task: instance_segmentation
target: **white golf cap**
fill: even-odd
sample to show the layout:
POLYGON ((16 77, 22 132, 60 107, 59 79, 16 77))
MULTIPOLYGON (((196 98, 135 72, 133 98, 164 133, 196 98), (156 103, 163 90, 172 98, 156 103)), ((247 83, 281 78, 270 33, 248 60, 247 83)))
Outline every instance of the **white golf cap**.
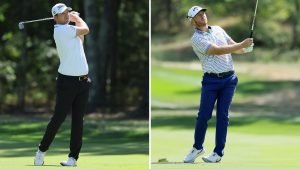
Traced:
POLYGON ((67 8, 70 12, 72 9, 72 8, 66 6, 66 5, 62 3, 58 3, 52 7, 52 16, 54 16, 58 14, 63 13, 67 8))
POLYGON ((204 8, 203 8, 199 6, 194 6, 190 8, 187 15, 187 18, 191 21, 193 17, 201 11, 205 11, 208 9, 204 8))

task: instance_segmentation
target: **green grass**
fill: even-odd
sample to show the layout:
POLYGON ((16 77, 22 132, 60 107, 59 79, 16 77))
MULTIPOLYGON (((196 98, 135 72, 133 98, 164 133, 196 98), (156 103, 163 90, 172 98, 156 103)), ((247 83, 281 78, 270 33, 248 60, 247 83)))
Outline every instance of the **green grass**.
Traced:
MULTIPOLYGON (((207 164, 201 161, 201 157, 197 159, 195 164, 183 164, 182 161, 184 157, 188 152, 192 146, 193 134, 193 130, 172 130, 152 129, 152 169, 192 169, 196 168, 211 169, 230 169, 234 168, 249 169, 296 169, 300 168, 298 157, 298 152, 300 151, 299 142, 300 136, 286 135, 280 133, 269 135, 261 135, 238 132, 234 132, 229 129, 229 133, 227 139, 227 143, 224 156, 222 159, 221 163, 215 164, 207 164), (161 158, 167 158, 169 162, 163 164, 156 161, 161 158)), ((210 154, 214 147, 214 130, 210 128, 207 132, 205 144, 206 151, 205 155, 210 154)))
MULTIPOLYGON (((177 68, 166 68, 161 66, 157 66, 153 65, 152 68, 151 77, 152 97, 152 101, 156 102, 160 102, 180 104, 185 104, 185 100, 192 100, 198 102, 199 98, 199 92, 195 91, 190 92, 191 89, 200 91, 199 90, 201 83, 201 71, 193 70, 189 70, 177 68), (181 100, 177 99, 181 96, 181 100), (191 94, 186 94, 188 91, 191 94)), ((154 104, 156 103, 151 103, 154 104)))
MULTIPOLYGON (((296 135, 300 136, 300 120, 299 116, 282 116, 284 115, 263 116, 264 112, 258 109, 257 110, 261 115, 250 114, 237 112, 231 112, 230 123, 230 130, 234 132, 246 133, 260 135, 269 135, 281 133, 292 136, 296 135)), ((152 128, 156 129, 169 130, 193 130, 197 113, 195 110, 154 110, 152 113, 152 128)), ((209 128, 215 128, 215 120, 214 116, 208 123, 209 128)))
MULTIPOLYGON (((146 169, 148 168, 148 155, 112 155, 98 156, 94 156, 83 153, 80 159, 77 164, 77 169, 118 169, 122 168, 129 169, 137 169, 141 168, 146 169)), ((33 157, 15 157, 13 158, 0 158, 1 168, 6 169, 28 169, 37 168, 39 167, 33 166, 33 157)), ((60 167, 59 161, 66 160, 66 156, 60 155, 47 155, 46 159, 44 166, 39 168, 53 169, 60 167)))
MULTIPOLYGON (((194 169, 198 168, 209 169, 299 169, 300 167, 299 159, 300 143, 300 121, 299 108, 292 103, 285 101, 284 104, 273 105, 265 104, 258 104, 254 101, 266 95, 271 95, 279 91, 292 90, 299 91, 300 81, 284 80, 274 80, 264 77, 254 76, 250 74, 242 74, 238 73, 239 81, 230 113, 230 123, 225 151, 225 155, 222 159, 222 162, 217 164, 205 164, 199 157, 195 164, 187 164, 181 163, 184 157, 192 147, 195 121, 199 104, 202 75, 200 68, 196 70, 179 66, 167 66, 155 62, 152 66, 152 109, 151 116, 152 120, 151 141, 151 157, 152 169, 194 169), (166 158, 168 162, 162 163, 158 163, 158 159, 166 158)), ((208 129, 204 145, 206 149, 205 155, 210 154, 214 148, 215 132, 215 115, 208 123, 208 129)), ((286 99, 284 95, 280 99, 284 101, 286 99)))
MULTIPOLYGON (((201 88, 202 72, 199 67, 199 70, 190 69, 186 68, 170 67, 163 66, 158 64, 153 64, 152 67, 151 79, 152 95, 152 103, 154 106, 164 104, 174 105, 181 106, 193 105, 198 104, 201 92, 201 88)), ((295 81, 269 80, 265 77, 257 77, 237 72, 239 80, 236 92, 234 96, 235 101, 247 99, 253 97, 258 97, 263 95, 269 93, 286 89, 300 89, 300 81, 295 81)))
MULTIPOLYGON (((298 153, 300 150, 299 142, 300 138, 300 125, 299 118, 292 117, 288 118, 256 116, 248 115, 238 116, 236 112, 232 112, 225 151, 225 155, 220 164, 205 164, 199 157, 195 164, 183 164, 182 161, 184 157, 188 152, 192 146, 193 142, 194 127, 196 112, 185 110, 156 110, 152 112, 152 138, 151 143, 152 147, 152 169, 166 169, 170 168, 179 169, 192 169, 201 167, 205 169, 229 169, 233 168, 254 169, 298 169, 300 165, 298 161, 298 153), (167 158, 168 163, 157 163, 160 158, 167 158)), ((214 147, 215 127, 215 116, 210 120, 204 146, 206 150, 206 155, 212 152, 214 147)))
MULTIPOLYGON (((95 169, 99 168, 114 169, 124 168, 125 169, 144 169, 148 168, 148 156, 149 152, 148 143, 148 120, 129 120, 115 119, 107 120, 96 118, 86 118, 84 131, 83 144, 77 168, 82 169, 95 169)), ((49 117, 31 116, 8 116, 0 115, 0 131, 1 135, 0 142, 0 160, 1 168, 21 169, 24 168, 37 168, 32 166, 35 153, 38 144, 43 134, 49 119, 49 117)), ((61 127, 55 139, 47 153, 45 160, 45 168, 55 168, 59 167, 59 162, 67 158, 69 148, 70 126, 70 119, 68 118, 61 127)))

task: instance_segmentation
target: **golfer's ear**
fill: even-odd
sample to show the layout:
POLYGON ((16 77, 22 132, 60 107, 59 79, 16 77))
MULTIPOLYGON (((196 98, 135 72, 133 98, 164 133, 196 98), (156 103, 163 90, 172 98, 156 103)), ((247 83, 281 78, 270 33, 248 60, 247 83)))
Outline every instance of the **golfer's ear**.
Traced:
POLYGON ((193 18, 192 18, 190 22, 192 26, 195 26, 195 22, 193 18))
POLYGON ((54 21, 57 21, 57 15, 56 15, 54 16, 53 17, 54 21))

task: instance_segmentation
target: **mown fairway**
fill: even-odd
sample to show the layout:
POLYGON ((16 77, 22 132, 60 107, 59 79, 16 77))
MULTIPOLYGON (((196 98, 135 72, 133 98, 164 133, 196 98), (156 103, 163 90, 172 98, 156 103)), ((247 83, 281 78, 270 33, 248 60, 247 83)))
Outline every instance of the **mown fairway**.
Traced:
MULTIPOLYGON (((193 63, 184 64, 180 63, 173 63, 157 62, 152 65, 152 136, 151 140, 152 144, 152 155, 151 157, 152 169, 217 169, 296 169, 300 168, 298 153, 300 150, 300 126, 299 103, 300 79, 296 78, 299 72, 293 70, 297 70, 297 65, 254 64, 236 63, 236 68, 239 79, 239 83, 232 106, 230 114, 230 126, 225 151, 225 155, 221 162, 217 164, 209 164, 202 162, 201 157, 197 159, 195 164, 182 164, 183 159, 190 149, 193 143, 193 137, 195 118, 198 110, 202 74, 200 65, 193 63), (281 71, 275 67, 286 67, 286 71, 290 70, 289 75, 284 77, 271 76, 281 71), (169 162, 158 163, 158 159, 166 158, 169 162), (261 73, 257 73, 262 69, 261 73)), ((214 116, 210 121, 205 142, 206 155, 210 154, 214 147, 215 123, 214 116)))
MULTIPOLYGON (((106 120, 99 118, 91 117, 89 118, 85 118, 85 125, 82 152, 77 164, 79 169, 148 169, 148 120, 121 120, 123 119, 106 120)), ((7 116, 2 115, 0 118, 0 169, 24 169, 39 168, 32 165, 37 146, 43 134, 49 119, 48 117, 32 116, 29 117, 25 116, 7 116)), ((45 164, 42 168, 52 169, 60 167, 60 161, 68 159, 67 158, 69 147, 70 125, 70 121, 68 118, 59 131, 54 141, 46 155, 45 164)))

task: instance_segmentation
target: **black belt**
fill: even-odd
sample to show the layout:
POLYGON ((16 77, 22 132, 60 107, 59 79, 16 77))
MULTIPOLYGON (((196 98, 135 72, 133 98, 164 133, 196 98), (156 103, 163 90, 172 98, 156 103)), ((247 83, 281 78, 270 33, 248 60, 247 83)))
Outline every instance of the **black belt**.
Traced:
POLYGON ((58 73, 58 78, 63 78, 72 80, 76 80, 81 81, 88 80, 88 75, 76 76, 71 76, 65 75, 58 73))
POLYGON ((205 72, 204 75, 213 77, 217 77, 222 78, 230 76, 234 74, 234 71, 227 71, 229 72, 215 73, 211 73, 205 72))

